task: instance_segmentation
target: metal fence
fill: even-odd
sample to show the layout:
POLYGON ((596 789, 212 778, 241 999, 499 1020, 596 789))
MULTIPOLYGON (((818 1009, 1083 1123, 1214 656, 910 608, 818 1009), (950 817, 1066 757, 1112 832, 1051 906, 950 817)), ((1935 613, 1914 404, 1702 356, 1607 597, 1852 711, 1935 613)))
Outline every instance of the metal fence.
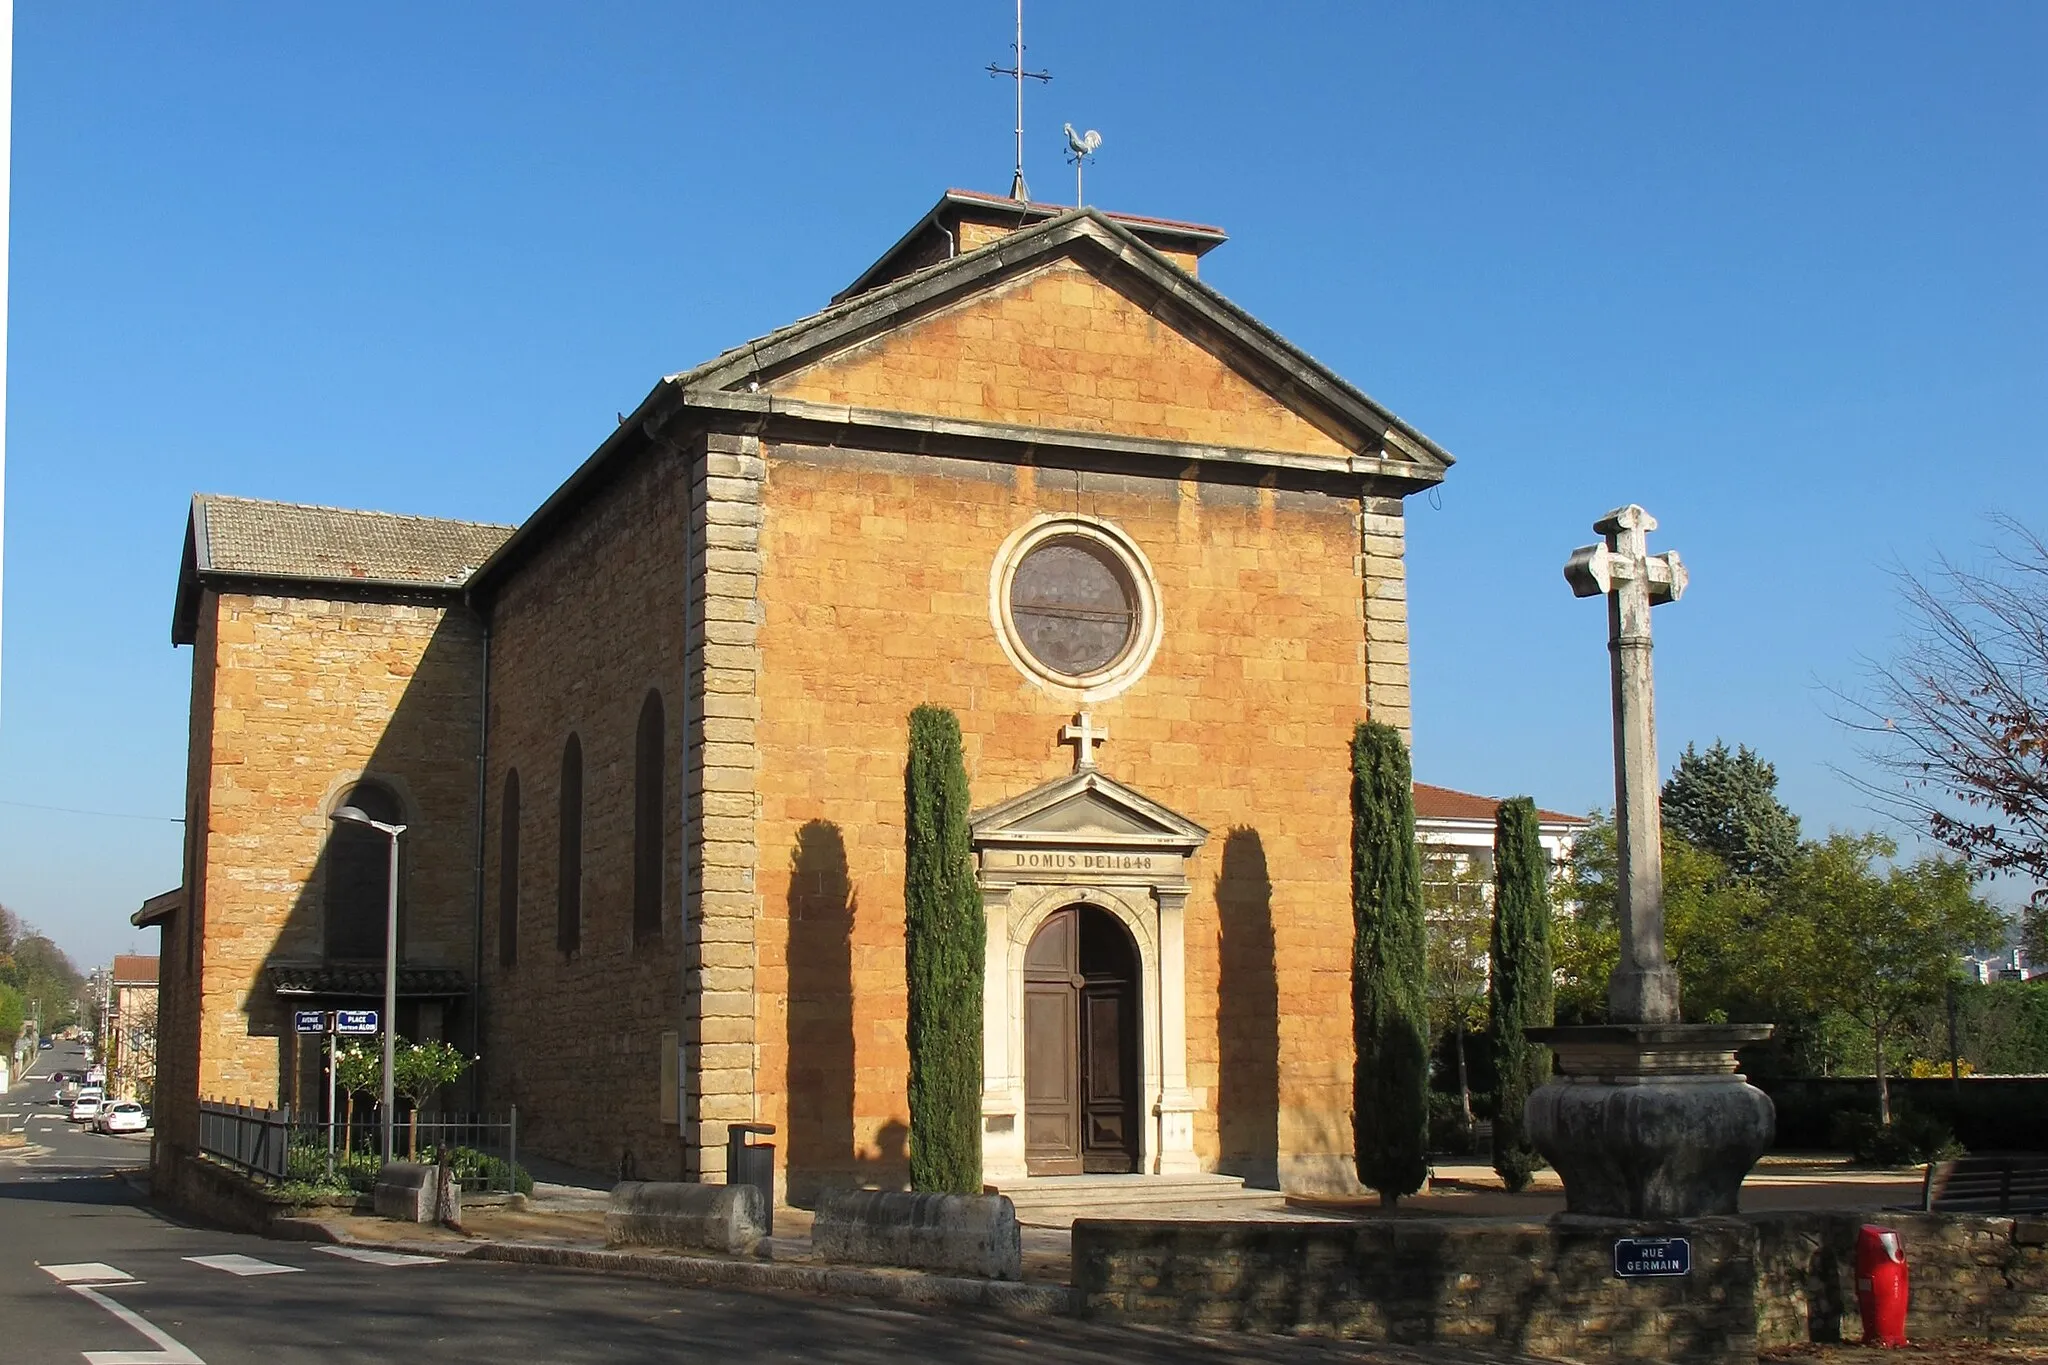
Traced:
POLYGON ((245 1172, 279 1180, 286 1179, 293 1124, 290 1108, 271 1109, 201 1100, 199 1107, 199 1143, 200 1151, 245 1172))

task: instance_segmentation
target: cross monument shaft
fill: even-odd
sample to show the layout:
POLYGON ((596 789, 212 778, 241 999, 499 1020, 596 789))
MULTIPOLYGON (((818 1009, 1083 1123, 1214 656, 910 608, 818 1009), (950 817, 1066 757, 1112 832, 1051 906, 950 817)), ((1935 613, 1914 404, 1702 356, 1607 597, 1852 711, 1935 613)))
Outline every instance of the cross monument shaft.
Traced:
POLYGON ((1564 569, 1575 596, 1606 596, 1609 616, 1619 872, 1621 954, 1608 988, 1610 1018, 1619 1023, 1676 1023, 1679 1019, 1678 980, 1665 952, 1660 806, 1651 659, 1651 607, 1679 599, 1689 578, 1676 552, 1649 555, 1645 538, 1658 524, 1641 506, 1631 505, 1612 511, 1593 526, 1605 542, 1575 550, 1564 569))

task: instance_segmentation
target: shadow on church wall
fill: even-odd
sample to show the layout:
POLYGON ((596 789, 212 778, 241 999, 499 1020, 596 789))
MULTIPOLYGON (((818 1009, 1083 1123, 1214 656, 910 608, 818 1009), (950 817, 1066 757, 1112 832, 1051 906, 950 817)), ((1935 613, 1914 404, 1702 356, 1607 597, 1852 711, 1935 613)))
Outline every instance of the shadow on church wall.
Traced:
POLYGON ((854 1131, 854 1038, 851 940, 856 903, 841 829, 829 821, 813 820, 800 827, 791 853, 787 901, 789 929, 787 1035, 788 1075, 787 1185, 790 1201, 808 1205, 822 1186, 849 1181, 856 1166, 854 1131))
POLYGON ((1215 889, 1220 931, 1219 974, 1219 1169, 1261 1186, 1278 1186, 1279 1008, 1271 883, 1262 838, 1256 829, 1238 826, 1227 833, 1215 889))

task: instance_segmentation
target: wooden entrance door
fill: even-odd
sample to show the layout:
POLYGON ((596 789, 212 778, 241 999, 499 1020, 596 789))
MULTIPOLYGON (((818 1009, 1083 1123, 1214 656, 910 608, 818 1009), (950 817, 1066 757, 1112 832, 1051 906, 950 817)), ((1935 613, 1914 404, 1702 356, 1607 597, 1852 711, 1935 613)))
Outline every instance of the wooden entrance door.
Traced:
POLYGON ((1139 1162, 1139 1053, 1138 958, 1127 934, 1112 916, 1094 907, 1078 906, 1055 912, 1036 933, 1026 953, 1024 1007, 1027 1171, 1034 1175, 1134 1172, 1139 1162))

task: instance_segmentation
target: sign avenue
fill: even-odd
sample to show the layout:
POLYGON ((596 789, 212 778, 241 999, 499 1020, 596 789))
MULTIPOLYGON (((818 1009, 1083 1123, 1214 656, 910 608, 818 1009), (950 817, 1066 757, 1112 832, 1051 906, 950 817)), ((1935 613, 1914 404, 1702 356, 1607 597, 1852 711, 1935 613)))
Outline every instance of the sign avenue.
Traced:
POLYGON ((1691 1252, 1689 1240, 1681 1237, 1666 1238, 1624 1238, 1615 1240, 1613 1251, 1614 1274, 1618 1277, 1627 1278, 1688 1275, 1691 1267, 1691 1252))
POLYGON ((376 1034, 379 1030, 379 1012, 372 1010, 343 1010, 337 1012, 335 1031, 341 1034, 356 1035, 376 1034))
POLYGON ((294 1013, 295 1032, 302 1034, 317 1034, 326 1033, 328 1026, 328 1014, 324 1011, 309 1011, 301 1010, 294 1013))

